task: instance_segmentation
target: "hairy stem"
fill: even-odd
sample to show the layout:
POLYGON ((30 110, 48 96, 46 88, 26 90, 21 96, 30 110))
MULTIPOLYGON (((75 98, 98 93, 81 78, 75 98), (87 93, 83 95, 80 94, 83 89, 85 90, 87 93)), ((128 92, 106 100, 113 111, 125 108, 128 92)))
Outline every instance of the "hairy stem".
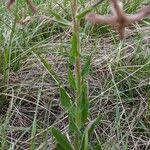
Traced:
MULTIPOLYGON (((77 10, 77 0, 72 0, 72 6, 73 22, 73 32, 75 35, 77 39, 76 43, 77 45, 77 56, 75 58, 75 69, 76 73, 75 71, 76 85, 77 88, 76 93, 76 107, 77 105, 76 116, 75 121, 78 128, 80 129, 81 127, 81 117, 80 112, 81 96, 81 84, 82 86, 81 81, 81 69, 80 52, 80 37, 79 33, 80 27, 80 20, 76 18, 77 10)), ((78 150, 79 148, 79 136, 77 133, 75 136, 75 149, 78 150)))

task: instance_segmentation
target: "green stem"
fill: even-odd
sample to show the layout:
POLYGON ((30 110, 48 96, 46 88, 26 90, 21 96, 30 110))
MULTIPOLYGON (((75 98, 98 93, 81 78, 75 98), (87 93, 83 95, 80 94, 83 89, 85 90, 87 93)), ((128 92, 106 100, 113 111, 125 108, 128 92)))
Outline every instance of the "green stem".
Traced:
MULTIPOLYGON (((73 32, 76 36, 77 40, 77 49, 78 53, 76 57, 75 58, 75 69, 76 73, 75 71, 76 85, 77 89, 76 94, 76 107, 77 105, 76 116, 75 121, 78 128, 80 129, 81 127, 81 117, 80 112, 81 96, 81 88, 82 84, 81 77, 81 68, 80 51, 80 37, 79 33, 80 27, 80 20, 76 18, 77 10, 77 0, 72 0, 72 5, 73 21, 73 32)), ((75 149, 78 150, 79 148, 79 134, 75 134, 75 149)))
POLYGON ((76 33, 77 41, 78 55, 75 59, 75 63, 76 77, 76 84, 77 88, 76 95, 76 101, 77 109, 76 118, 76 122, 79 129, 81 125, 81 120, 80 116, 81 118, 80 112, 81 96, 81 83, 82 85, 81 80, 81 68, 80 53, 80 44, 79 29, 79 23, 80 23, 78 19, 77 21, 77 27, 75 33, 76 33))

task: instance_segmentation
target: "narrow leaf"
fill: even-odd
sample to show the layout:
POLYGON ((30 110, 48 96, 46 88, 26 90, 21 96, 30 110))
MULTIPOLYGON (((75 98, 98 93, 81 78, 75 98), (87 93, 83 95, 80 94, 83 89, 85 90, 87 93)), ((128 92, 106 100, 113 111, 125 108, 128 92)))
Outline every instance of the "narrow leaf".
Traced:
POLYGON ((72 115, 72 113, 69 113, 69 131, 73 133, 81 134, 80 131, 77 126, 75 122, 75 115, 72 115))
POLYGON ((66 21, 66 19, 60 20, 60 21, 55 19, 53 20, 63 26, 71 26, 71 23, 66 21))
POLYGON ((68 68, 68 82, 71 88, 75 90, 76 88, 75 79, 73 73, 69 67, 68 68))
POLYGON ((64 150, 73 150, 73 147, 68 140, 66 136, 61 133, 61 131, 56 128, 53 127, 51 131, 52 131, 52 133, 56 140, 61 146, 62 148, 63 146, 64 150))
POLYGON ((88 150, 88 132, 85 130, 84 134, 83 134, 81 143, 80 148, 79 150, 88 150))
POLYGON ((71 109, 72 106, 73 108, 72 102, 70 97, 63 87, 60 87, 60 98, 61 104, 64 110, 69 111, 67 110, 71 109))
POLYGON ((82 87, 82 94, 81 109, 81 123, 84 125, 86 123, 88 116, 89 107, 89 103, 88 92, 87 83, 84 83, 82 87))
POLYGON ((88 132, 85 133, 84 144, 84 150, 88 150, 88 132))
POLYGON ((102 146, 98 143, 95 147, 95 150, 102 150, 102 146))
POLYGON ((46 69, 47 70, 49 74, 55 82, 56 84, 60 86, 60 83, 56 74, 52 68, 52 65, 48 63, 48 61, 42 57, 39 53, 34 50, 32 50, 33 52, 42 64, 46 69))
POLYGON ((37 103, 36 107, 33 121, 32 126, 31 138, 32 136, 33 138, 31 141, 29 149, 30 150, 36 149, 35 141, 35 137, 37 129, 37 114, 40 101, 41 98, 42 86, 39 91, 37 99, 37 103))
POLYGON ((88 7, 90 8, 85 9, 81 12, 78 14, 77 14, 76 18, 78 19, 82 19, 86 14, 92 11, 92 7, 88 7))
POLYGON ((82 137, 81 145, 79 150, 88 150, 88 145, 89 135, 91 135, 91 134, 95 128, 95 127, 100 121, 100 117, 98 117, 96 118, 88 124, 86 128, 85 129, 84 133, 82 137))
POLYGON ((88 130, 89 135, 91 135, 96 126, 100 121, 101 119, 99 115, 98 117, 93 120, 87 125, 86 130, 87 132, 88 130))
POLYGON ((65 150, 58 142, 56 145, 56 150, 65 150))
POLYGON ((51 14, 55 17, 55 21, 61 24, 66 26, 70 26, 71 25, 71 21, 70 23, 69 21, 65 19, 57 13, 55 11, 51 10, 50 9, 51 14))
POLYGON ((77 20, 78 19, 82 19, 87 13, 91 12, 93 8, 97 7, 103 0, 100 0, 93 5, 83 10, 83 11, 76 15, 77 20))
POLYGON ((91 59, 92 58, 91 55, 87 58, 87 60, 84 66, 83 67, 81 74, 83 78, 84 77, 87 75, 88 75, 89 71, 90 71, 91 59))

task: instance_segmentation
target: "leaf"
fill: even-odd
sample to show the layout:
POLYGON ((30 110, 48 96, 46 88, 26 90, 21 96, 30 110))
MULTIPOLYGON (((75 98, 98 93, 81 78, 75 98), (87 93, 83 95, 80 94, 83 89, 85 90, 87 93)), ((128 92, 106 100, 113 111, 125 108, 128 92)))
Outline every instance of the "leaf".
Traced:
POLYGON ((84 150, 88 150, 88 133, 86 131, 84 141, 84 150))
POLYGON ((87 83, 84 83, 82 87, 82 94, 81 109, 81 123, 84 125, 86 122, 88 117, 89 107, 89 103, 88 92, 87 83))
POLYGON ((52 10, 50 10, 51 14, 55 17, 55 20, 53 20, 61 24, 66 26, 70 26, 71 24, 71 22, 70 22, 59 15, 59 14, 52 10))
POLYGON ((58 142, 56 145, 56 149, 59 150, 65 150, 58 142))
POLYGON ((30 145, 29 150, 33 150, 36 149, 36 145, 35 142, 36 144, 35 140, 36 141, 35 137, 37 130, 37 114, 38 110, 41 97, 42 89, 41 87, 39 90, 39 91, 36 104, 37 104, 35 110, 34 118, 32 124, 31 137, 33 137, 30 143, 30 145))
POLYGON ((88 134, 91 135, 93 131, 94 130, 96 125, 100 122, 101 119, 99 115, 98 117, 91 121, 87 126, 85 130, 88 131, 88 134))
POLYGON ((63 20, 63 18, 57 13, 52 10, 50 10, 51 14, 58 20, 63 20))
POLYGON ((69 60, 68 61, 71 68, 71 66, 74 67, 75 62, 75 58, 72 54, 72 48, 69 54, 68 53, 69 57, 69 60))
POLYGON ((91 58, 92 58, 91 55, 87 58, 87 60, 84 66, 83 67, 81 74, 83 78, 84 76, 85 78, 86 74, 87 76, 90 70, 91 58))
POLYGON ((100 0, 93 5, 83 10, 83 11, 76 15, 77 20, 78 19, 82 19, 87 13, 91 12, 93 8, 97 7, 103 0, 100 0))
POLYGON ((52 65, 49 64, 47 60, 42 57, 39 53, 34 50, 32 50, 33 52, 42 64, 46 69, 47 70, 49 74, 58 86, 60 86, 60 83, 56 74, 52 68, 52 65))
POLYGON ((87 13, 91 12, 93 8, 91 7, 84 9, 83 11, 78 14, 77 14, 76 18, 78 19, 82 19, 87 13))
POLYGON ((72 115, 72 113, 69 113, 68 117, 69 115, 69 131, 73 133, 81 134, 81 133, 77 126, 75 122, 75 115, 72 115))
POLYGON ((91 135, 91 134, 95 128, 95 127, 100 121, 100 117, 98 117, 96 118, 87 125, 84 131, 84 134, 83 134, 81 143, 80 150, 88 150, 88 145, 89 135, 91 135))
POLYGON ((69 67, 68 68, 68 82, 71 88, 75 90, 76 88, 75 77, 74 79, 73 73, 69 67))
POLYGON ((61 131, 56 128, 53 127, 51 130, 53 135, 54 136, 56 140, 61 146, 62 148, 63 146, 64 150, 73 150, 73 147, 68 140, 66 136, 61 133, 61 131))
POLYGON ((79 56, 78 48, 78 44, 77 37, 76 33, 73 33, 71 43, 72 43, 71 54, 74 58, 75 57, 79 56))
POLYGON ((85 131, 82 137, 81 146, 80 144, 80 149, 78 150, 88 150, 88 133, 89 132, 85 131))
POLYGON ((72 102, 70 97, 63 87, 60 87, 60 98, 61 104, 64 110, 69 111, 67 110, 71 109, 72 106, 73 108, 72 102))
POLYGON ((102 150, 102 146, 98 143, 95 147, 95 150, 102 150))

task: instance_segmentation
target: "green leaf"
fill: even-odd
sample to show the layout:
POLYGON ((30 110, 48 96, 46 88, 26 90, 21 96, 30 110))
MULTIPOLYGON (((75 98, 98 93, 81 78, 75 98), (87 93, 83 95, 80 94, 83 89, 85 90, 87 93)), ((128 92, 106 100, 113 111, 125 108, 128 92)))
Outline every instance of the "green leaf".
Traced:
POLYGON ((81 109, 81 123, 84 125, 87 121, 89 109, 89 103, 88 92, 87 83, 84 83, 82 87, 82 94, 81 109))
POLYGON ((52 68, 52 65, 48 63, 48 61, 42 57, 39 53, 34 50, 32 50, 33 52, 39 60, 41 63, 45 68, 48 72, 49 74, 58 86, 60 86, 60 83, 56 74, 52 68))
POLYGON ((84 77, 87 75, 88 75, 89 71, 90 71, 91 59, 92 58, 91 55, 87 58, 87 60, 84 66, 83 67, 81 74, 83 78, 84 77))
POLYGON ((92 7, 88 7, 90 8, 85 9, 81 12, 78 14, 77 14, 76 18, 78 19, 82 19, 87 13, 91 12, 93 8, 92 7))
POLYGON ((102 150, 102 146, 98 143, 95 147, 95 150, 102 150))
POLYGON ((9 58, 9 54, 10 56, 8 49, 4 49, 4 51, 0 53, 0 73, 2 73, 4 77, 4 80, 6 80, 8 76, 8 70, 9 58))
POLYGON ((63 87, 60 87, 60 98, 61 104, 64 110, 69 111, 67 110, 71 109, 72 106, 73 108, 72 102, 70 97, 63 87))
POLYGON ((88 131, 88 134, 91 135, 97 124, 100 123, 101 118, 100 117, 99 115, 98 117, 91 121, 87 126, 85 130, 88 131))
POLYGON ((58 142, 56 145, 56 149, 59 150, 65 150, 58 142))
POLYGON ((71 54, 74 58, 75 57, 79 56, 78 47, 77 42, 78 44, 77 40, 77 36, 76 33, 73 33, 71 43, 72 43, 71 54))
POLYGON ((91 12, 93 8, 97 7, 103 0, 100 0, 93 5, 83 10, 83 11, 76 15, 77 20, 78 19, 82 19, 87 13, 91 12))
POLYGON ((68 140, 66 136, 61 133, 61 131, 56 128, 53 127, 51 131, 52 131, 52 133, 56 140, 61 146, 62 148, 63 146, 64 150, 73 150, 73 146, 71 144, 68 140))
POLYGON ((74 115, 71 113, 69 113, 68 117, 69 115, 69 131, 73 133, 81 134, 81 133, 77 126, 75 122, 75 115, 74 115))
POLYGON ((39 91, 36 104, 37 104, 36 107, 34 117, 32 124, 31 137, 33 137, 32 141, 31 139, 29 150, 33 150, 36 149, 36 145, 35 142, 36 144, 35 140, 36 141, 35 137, 37 130, 37 114, 38 110, 41 97, 42 88, 40 88, 39 91))
POLYGON ((75 62, 75 58, 72 54, 72 47, 71 50, 69 54, 68 53, 69 57, 69 63, 70 67, 73 66, 74 66, 75 62))
POLYGON ((55 20, 53 20, 61 24, 66 26, 70 26, 71 24, 71 22, 70 22, 59 15, 59 14, 52 10, 50 10, 51 14, 55 17, 55 20))
POLYGON ((88 133, 86 131, 84 141, 84 150, 88 150, 88 133))
POLYGON ((100 117, 98 117, 96 118, 87 125, 84 131, 84 134, 83 134, 81 143, 80 150, 88 150, 88 145, 89 135, 91 135, 93 131, 94 130, 96 125, 100 122, 100 117))
POLYGON ((68 82, 71 88, 75 90, 76 88, 75 77, 74 79, 73 73, 69 67, 68 68, 68 82))
POLYGON ((85 133, 83 134, 81 143, 80 148, 79 150, 88 150, 88 138, 89 140, 88 135, 88 133, 85 129, 85 133))

